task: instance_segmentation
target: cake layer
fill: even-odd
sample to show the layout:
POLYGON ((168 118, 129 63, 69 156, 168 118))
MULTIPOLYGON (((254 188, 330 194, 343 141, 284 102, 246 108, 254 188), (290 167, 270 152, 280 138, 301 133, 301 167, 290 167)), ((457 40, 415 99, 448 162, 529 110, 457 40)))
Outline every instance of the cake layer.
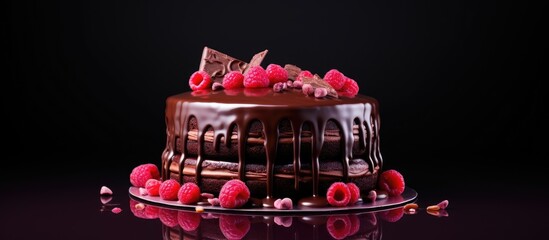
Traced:
MULTIPOLYGON (((302 162, 299 174, 299 184, 295 190, 295 173, 294 164, 275 165, 273 172, 274 183, 273 197, 292 197, 297 199, 301 197, 306 197, 312 195, 312 169, 310 163, 302 162)), ((201 178, 201 191, 218 195, 222 185, 227 181, 239 177, 239 167, 237 163, 211 160, 206 160, 202 162, 201 178)), ((359 159, 355 159, 350 161, 348 170, 348 181, 356 183, 363 193, 367 194, 369 190, 374 189, 377 181, 378 172, 379 168, 370 170, 366 161, 359 159)), ((243 179, 251 190, 252 197, 261 198, 266 197, 266 184, 268 176, 266 166, 259 164, 247 164, 245 169, 246 173, 243 179)), ((343 164, 339 161, 320 161, 319 168, 319 190, 324 193, 332 182, 342 181, 344 174, 343 164)), ((180 156, 175 156, 169 167, 170 178, 175 179, 181 182, 196 182, 196 159, 192 158, 187 159, 182 170, 180 168, 180 156)))
MULTIPOLYGON (((351 168, 354 162, 361 161, 373 178, 372 183, 377 179, 374 169, 382 169, 382 160, 379 148, 379 123, 378 104, 375 99, 361 95, 351 98, 316 98, 304 95, 300 90, 292 89, 282 92, 274 92, 269 88, 214 91, 196 91, 168 97, 166 104, 167 144, 162 156, 162 175, 165 180, 175 173, 175 178, 186 181, 191 180, 203 185, 205 179, 214 179, 204 167, 205 159, 222 161, 234 164, 231 177, 248 181, 249 167, 255 164, 264 168, 262 177, 256 180, 262 184, 266 196, 273 196, 273 190, 281 179, 287 179, 293 183, 285 188, 295 192, 302 189, 301 184, 311 184, 312 195, 318 196, 321 184, 329 184, 336 180, 348 182, 355 180, 351 168), (339 175, 332 180, 327 181, 321 167, 330 162, 339 162, 339 175), (287 164, 292 171, 288 178, 281 178, 277 169, 287 164), (182 163, 184 168, 176 167, 175 171, 170 170, 174 163, 182 163), (193 175, 185 171, 189 165, 194 165, 193 175)), ((373 188, 365 186, 364 190, 373 188)))

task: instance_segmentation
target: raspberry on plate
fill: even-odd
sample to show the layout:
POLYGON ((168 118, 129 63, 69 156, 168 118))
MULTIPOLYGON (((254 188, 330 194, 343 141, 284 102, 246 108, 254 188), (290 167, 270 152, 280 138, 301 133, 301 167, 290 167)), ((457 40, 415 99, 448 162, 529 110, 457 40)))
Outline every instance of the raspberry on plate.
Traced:
POLYGON ((230 89, 243 88, 244 86, 243 84, 244 76, 241 72, 237 71, 231 71, 225 75, 223 79, 222 84, 225 89, 230 89))
POLYGON ((358 186, 354 183, 351 182, 346 184, 350 191, 350 200, 348 204, 351 205, 355 204, 358 200, 360 197, 360 190, 358 186))
POLYGON ((200 189, 198 185, 192 182, 188 182, 183 184, 180 188, 178 192, 178 198, 181 203, 186 204, 193 204, 197 203, 200 199, 201 195, 201 193, 200 189))
POLYGON ((330 69, 324 76, 324 80, 330 84, 335 90, 339 90, 343 87, 346 82, 346 78, 343 73, 342 73, 336 69, 330 69))
POLYGON ((247 203, 250 197, 250 192, 248 188, 243 181, 237 179, 233 179, 225 183, 222 187, 219 194, 219 198, 221 207, 226 208, 238 208, 242 206, 247 203))
POLYGON ((275 83, 282 82, 286 82, 288 79, 288 72, 281 66, 277 64, 269 64, 266 69, 266 72, 271 85, 274 85, 275 83))
POLYGON ((333 206, 338 207, 346 206, 350 201, 351 197, 351 193, 348 187, 345 183, 341 182, 335 182, 328 188, 326 196, 328 203, 333 206))
POLYGON ((176 180, 170 179, 163 182, 162 183, 159 188, 159 196, 164 200, 177 200, 180 187, 180 184, 176 180))
POLYGON ((211 77, 207 72, 203 71, 195 71, 191 76, 189 80, 189 85, 191 89, 191 90, 195 91, 196 90, 200 90, 209 89, 211 86, 212 82, 211 77))
POLYGON ((145 187, 148 194, 148 195, 153 196, 159 196, 159 188, 162 182, 160 180, 156 179, 150 179, 146 181, 145 187))
POLYGON ((146 182, 150 179, 158 179, 160 178, 160 174, 158 169, 156 165, 154 164, 149 163, 147 164, 142 164, 134 168, 130 174, 130 181, 133 186, 138 187, 145 187, 146 182))
POLYGON ((270 83, 268 76, 265 70, 260 66, 253 66, 255 67, 251 67, 244 77, 244 79, 243 83, 245 88, 261 88, 268 87, 270 83))
POLYGON ((404 178, 403 177, 398 171, 391 169, 392 170, 387 170, 382 173, 379 178, 378 187, 380 189, 386 191, 389 195, 390 196, 396 196, 400 195, 404 192, 405 186, 404 178))

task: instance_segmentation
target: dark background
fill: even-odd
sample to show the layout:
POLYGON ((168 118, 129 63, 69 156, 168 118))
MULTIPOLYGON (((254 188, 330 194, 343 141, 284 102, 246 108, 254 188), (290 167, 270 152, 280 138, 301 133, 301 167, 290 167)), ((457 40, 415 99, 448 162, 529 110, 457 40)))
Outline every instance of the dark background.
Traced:
POLYGON ((480 194, 516 195, 513 189, 522 189, 528 195, 546 197, 547 168, 538 165, 546 160, 546 91, 541 86, 546 67, 541 67, 544 47, 541 34, 548 29, 541 23, 542 9, 537 6, 497 1, 354 1, 306 2, 282 1, 239 3, 232 1, 206 1, 202 4, 180 1, 11 1, 4 5, 3 44, 7 70, 3 71, 2 102, 4 125, 3 164, 16 164, 12 172, 2 168, 2 185, 12 187, 46 181, 63 182, 72 186, 84 184, 101 186, 116 179, 123 179, 120 185, 129 186, 127 179, 132 168, 141 163, 160 163, 165 141, 164 106, 166 97, 189 90, 188 78, 198 67, 203 47, 208 46, 243 60, 267 48, 269 53, 263 63, 294 64, 322 75, 332 67, 359 81, 360 93, 378 99, 381 107, 381 148, 387 168, 395 168, 404 174, 408 185, 414 187, 421 195, 441 197, 480 194))

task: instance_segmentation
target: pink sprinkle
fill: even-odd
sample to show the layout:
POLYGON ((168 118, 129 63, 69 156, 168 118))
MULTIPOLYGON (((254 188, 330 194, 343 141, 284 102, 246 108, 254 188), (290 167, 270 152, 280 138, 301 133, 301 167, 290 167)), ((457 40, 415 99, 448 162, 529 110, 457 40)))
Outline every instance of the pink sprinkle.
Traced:
POLYGON ((220 204, 220 200, 217 198, 208 198, 207 201, 213 206, 219 206, 220 204))
POLYGON ((293 204, 291 199, 289 198, 285 198, 283 199, 279 199, 275 200, 274 205, 274 206, 276 209, 285 210, 293 209, 293 204))
POLYGON ((302 92, 306 95, 313 95, 315 90, 314 91, 314 87, 310 84, 303 84, 302 88, 302 92))
POLYGON ((122 209, 118 207, 116 207, 114 208, 110 211, 116 214, 120 213, 121 211, 122 213, 122 209))
POLYGON ((372 202, 376 200, 377 196, 377 192, 375 190, 371 190, 368 194, 367 198, 372 201, 372 202))
POLYGON ((210 193, 201 193, 201 197, 207 199, 214 198, 214 195, 210 193))
POLYGON ((303 82, 301 81, 294 81, 292 84, 293 87, 297 89, 301 89, 303 85, 303 82))
POLYGON ((139 188, 139 194, 142 196, 148 195, 148 191, 144 188, 139 188))
POLYGON ((290 80, 286 82, 286 86, 289 88, 293 88, 293 82, 290 80))
POLYGON ((449 201, 447 200, 445 200, 441 202, 436 205, 440 207, 440 209, 444 209, 448 207, 449 203, 449 201))
POLYGON ((283 91, 284 90, 284 86, 282 82, 277 82, 279 83, 275 83, 273 86, 273 92, 274 92, 278 93, 283 91))
POLYGON ((113 193, 111 189, 105 186, 102 186, 100 190, 100 195, 112 195, 113 193))
POLYGON ((322 88, 318 87, 320 88, 316 88, 314 92, 314 96, 317 98, 322 98, 326 96, 327 94, 327 90, 326 88, 322 88))

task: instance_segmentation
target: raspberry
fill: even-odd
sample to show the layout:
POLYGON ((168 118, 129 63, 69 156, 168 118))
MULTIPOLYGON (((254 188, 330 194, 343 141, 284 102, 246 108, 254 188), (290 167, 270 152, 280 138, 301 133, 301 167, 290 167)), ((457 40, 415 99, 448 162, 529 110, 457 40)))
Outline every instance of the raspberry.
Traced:
POLYGON ((196 90, 200 90, 209 89, 211 85, 212 81, 210 76, 207 72, 203 71, 196 71, 190 76, 189 83, 190 88, 194 91, 196 90))
POLYGON ((176 180, 170 179, 163 182, 162 183, 159 188, 159 196, 164 200, 177 200, 178 196, 178 192, 180 187, 180 184, 176 180))
POLYGON ((360 197, 360 190, 356 184, 351 182, 346 184, 349 189, 350 193, 350 198, 349 205, 353 205, 357 202, 360 197))
POLYGON ((306 70, 305 71, 301 71, 296 78, 295 81, 301 81, 301 82, 303 81, 303 77, 311 77, 312 79, 313 75, 310 71, 306 70))
POLYGON ((171 209, 161 208, 158 213, 158 216, 161 222, 165 225, 172 228, 177 226, 178 224, 178 211, 171 209))
POLYGON ((130 175, 130 181, 133 186, 138 187, 145 187, 146 181, 150 179, 158 179, 160 178, 160 174, 158 169, 156 165, 148 163, 149 164, 143 164, 138 166, 133 169, 130 175))
POLYGON ((219 226, 224 236, 228 239, 240 239, 244 238, 250 229, 251 225, 250 221, 247 216, 231 215, 221 215, 219 219, 219 226))
POLYGON ((260 66, 255 66, 251 68, 250 68, 246 75, 244 77, 243 84, 245 88, 259 88, 268 87, 270 82, 267 74, 265 70, 260 66))
POLYGON ((396 222, 401 219, 404 214, 404 211, 402 207, 399 207, 394 209, 378 212, 379 217, 385 221, 388 222, 396 222))
POLYGON ((178 194, 178 198, 181 203, 186 204, 194 204, 198 202, 200 200, 201 196, 200 187, 199 189, 198 185, 192 182, 188 182, 183 184, 179 190, 178 194))
POLYGON ((346 81, 346 78, 343 73, 342 73, 335 69, 330 69, 324 76, 324 80, 330 84, 335 90, 339 90, 342 88, 346 81))
POLYGON ((351 194, 349 189, 345 183, 341 182, 334 182, 328 189, 326 194, 328 203, 333 206, 339 207, 346 206, 349 202, 351 198, 351 194))
POLYGON ((162 182, 160 180, 156 179, 150 179, 146 181, 145 187, 148 194, 148 195, 153 196, 159 196, 159 188, 162 182))
POLYGON ((392 170, 387 170, 385 171, 380 175, 378 185, 379 189, 386 191, 389 195, 390 196, 397 196, 402 194, 405 188, 405 184, 403 176, 398 172, 398 171, 390 169, 392 170))
POLYGON ((279 82, 286 82, 288 79, 288 73, 284 68, 277 64, 269 64, 266 69, 266 72, 271 85, 272 85, 279 82))
POLYGON ((347 237, 350 233, 351 231, 351 221, 347 215, 333 215, 328 218, 326 225, 328 232, 333 238, 338 239, 343 239, 347 237))
POLYGON ((201 221, 201 215, 193 212, 178 211, 178 221, 179 225, 183 230, 188 231, 192 231, 196 230, 199 226, 201 221))
POLYGON ((346 78, 345 84, 343 86, 338 92, 339 95, 347 97, 353 97, 357 95, 359 91, 359 87, 356 81, 350 78, 346 78))
POLYGON ((229 89, 242 88, 245 86, 243 84, 244 76, 241 72, 237 71, 231 71, 224 76, 222 84, 225 89, 229 89))
POLYGON ((250 191, 243 181, 237 179, 233 179, 225 183, 222 187, 219 194, 219 198, 221 207, 226 208, 237 208, 241 207, 249 200, 250 196, 250 191))

